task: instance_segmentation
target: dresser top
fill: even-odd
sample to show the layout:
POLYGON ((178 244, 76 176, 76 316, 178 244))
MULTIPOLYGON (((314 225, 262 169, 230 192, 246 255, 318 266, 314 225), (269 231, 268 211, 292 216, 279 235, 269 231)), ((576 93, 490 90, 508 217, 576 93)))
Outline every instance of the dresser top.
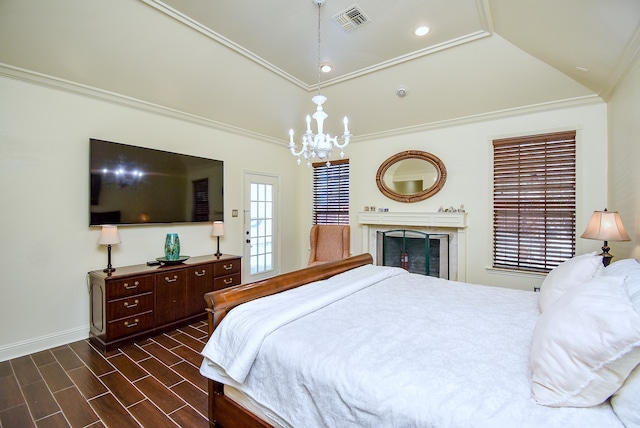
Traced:
POLYGON ((127 266, 115 266, 116 270, 110 274, 108 274, 102 270, 97 270, 89 272, 89 274, 95 277, 99 277, 113 279, 135 275, 159 273, 194 266, 216 262, 222 262, 235 259, 240 259, 240 256, 224 254, 219 257, 212 255, 199 256, 191 257, 182 263, 170 265, 162 265, 148 266, 147 264, 143 264, 127 266))

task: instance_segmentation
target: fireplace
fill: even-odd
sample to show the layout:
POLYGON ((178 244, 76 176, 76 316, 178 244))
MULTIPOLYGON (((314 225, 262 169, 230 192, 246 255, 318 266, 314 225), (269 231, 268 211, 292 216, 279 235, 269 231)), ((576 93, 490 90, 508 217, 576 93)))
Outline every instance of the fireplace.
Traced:
POLYGON ((425 275, 449 279, 449 234, 433 234, 411 230, 403 229, 399 230, 377 231, 377 252, 376 265, 400 267, 410 272, 425 275))
MULTIPOLYGON (((447 277, 452 280, 466 281, 466 226, 467 212, 360 212, 358 221, 362 228, 362 250, 371 254, 375 264, 384 265, 384 254, 380 254, 382 250, 382 246, 378 244, 378 232, 386 233, 401 230, 411 232, 410 238, 414 237, 413 233, 422 233, 434 238, 438 235, 441 248, 438 264, 434 259, 429 259, 429 274, 434 276, 447 277), (432 267, 435 263, 438 267, 436 276, 432 267), (442 249, 446 242, 447 250, 442 249)), ((409 250, 409 263, 411 263, 414 250, 409 250)), ((435 251, 431 249, 437 244, 429 244, 429 252, 435 251)), ((409 268, 414 270, 414 265, 409 268)))

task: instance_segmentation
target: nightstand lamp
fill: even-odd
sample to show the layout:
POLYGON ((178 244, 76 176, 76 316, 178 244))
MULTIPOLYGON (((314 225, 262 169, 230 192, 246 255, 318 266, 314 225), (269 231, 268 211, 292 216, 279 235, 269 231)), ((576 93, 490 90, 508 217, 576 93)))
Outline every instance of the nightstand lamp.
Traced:
POLYGON ((604 211, 595 211, 592 216, 588 225, 581 238, 600 240, 604 241, 601 254, 604 266, 608 266, 613 256, 609 254, 609 250, 608 241, 630 241, 630 238, 626 232, 620 217, 617 211, 609 212, 605 207, 604 211))
POLYGON ((211 235, 217 237, 217 251, 215 254, 216 257, 220 257, 222 255, 220 251, 220 236, 224 236, 225 232, 224 225, 223 221, 214 221, 212 226, 212 230, 211 235))
POLYGON ((121 243, 121 241, 118 232, 117 226, 107 225, 102 226, 102 227, 100 236, 98 240, 98 244, 102 245, 106 245, 108 250, 108 263, 107 268, 102 271, 106 272, 106 273, 110 274, 116 270, 116 269, 112 267, 111 260, 111 246, 121 243))

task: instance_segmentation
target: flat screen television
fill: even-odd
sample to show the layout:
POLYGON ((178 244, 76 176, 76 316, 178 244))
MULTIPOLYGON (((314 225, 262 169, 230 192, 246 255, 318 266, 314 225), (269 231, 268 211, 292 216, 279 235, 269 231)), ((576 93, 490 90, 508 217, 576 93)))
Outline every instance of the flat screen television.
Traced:
POLYGON ((90 180, 89 225, 93 226, 106 224, 123 225, 170 223, 210 222, 224 219, 223 188, 223 161, 94 139, 90 139, 90 180))

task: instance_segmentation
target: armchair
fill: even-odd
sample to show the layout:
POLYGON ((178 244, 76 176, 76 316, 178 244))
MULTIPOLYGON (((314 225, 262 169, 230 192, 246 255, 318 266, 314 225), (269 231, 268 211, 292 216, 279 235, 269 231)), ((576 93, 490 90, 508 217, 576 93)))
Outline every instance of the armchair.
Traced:
POLYGON ((311 228, 310 237, 311 252, 308 265, 309 266, 350 257, 350 226, 346 225, 315 225, 311 228))

